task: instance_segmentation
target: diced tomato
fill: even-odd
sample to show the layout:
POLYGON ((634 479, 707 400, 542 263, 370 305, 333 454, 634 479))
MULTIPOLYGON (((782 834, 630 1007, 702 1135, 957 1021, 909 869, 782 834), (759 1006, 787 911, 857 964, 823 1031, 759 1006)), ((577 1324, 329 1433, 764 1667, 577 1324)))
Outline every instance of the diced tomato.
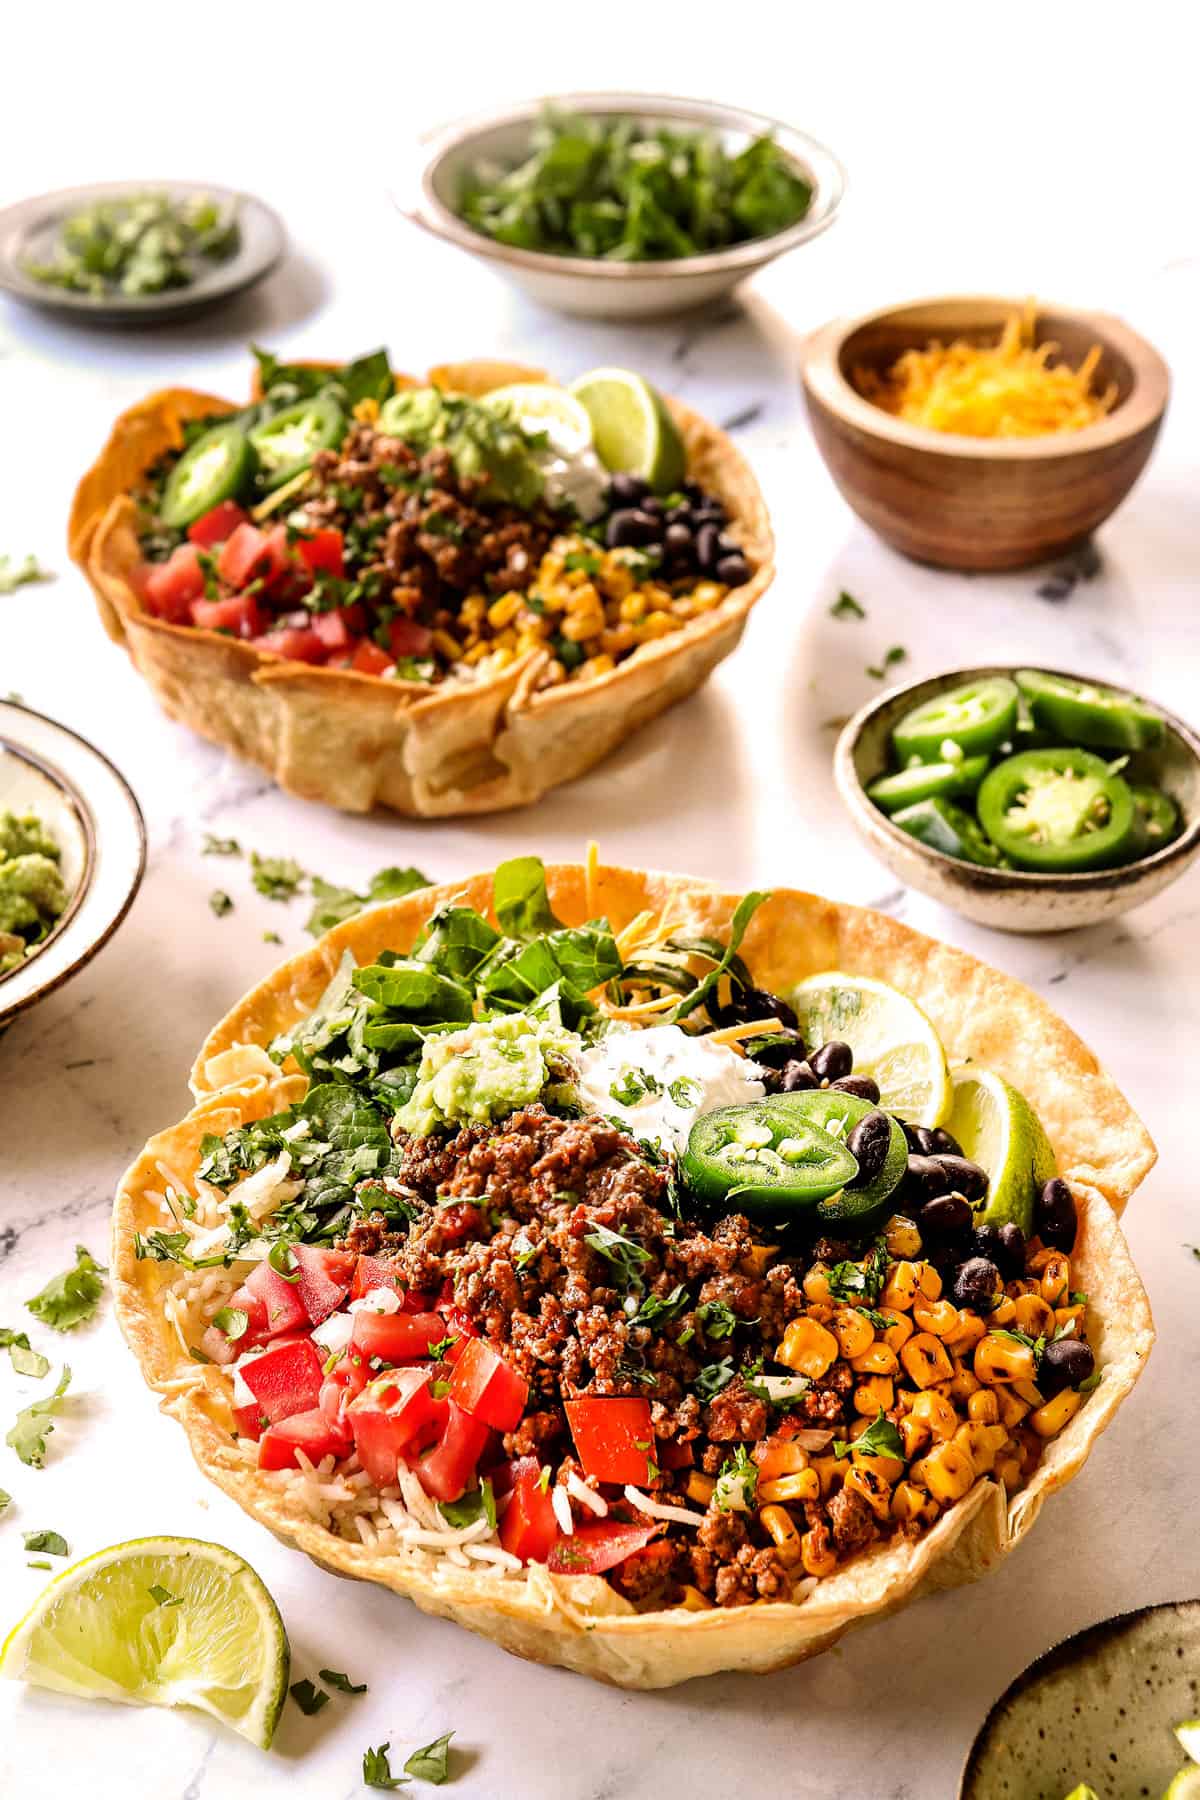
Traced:
POLYGON ((192 543, 203 549, 207 549, 230 538, 239 525, 249 522, 247 513, 234 501, 226 500, 219 503, 188 527, 187 536, 192 543))
POLYGON ((438 1304, 438 1309, 446 1321, 448 1329, 462 1340, 477 1338, 480 1334, 477 1326, 468 1314, 448 1297, 444 1297, 438 1304))
POLYGON ((397 660, 403 657, 420 657, 427 656, 432 646, 433 639, 431 630, 404 616, 396 616, 390 623, 388 629, 392 660, 397 660))
POLYGON ((380 676, 393 666, 394 658, 369 639, 364 638, 354 649, 351 667, 357 672, 370 675, 380 676))
POLYGON ((204 596, 205 576, 199 561, 199 553, 195 546, 185 544, 177 547, 166 562, 150 565, 142 583, 142 593, 147 609, 155 616, 175 624, 190 624, 192 603, 204 596))
POLYGON ((339 578, 344 577, 343 533, 335 528, 322 528, 297 538, 294 548, 299 559, 313 575, 324 572, 339 578))
POLYGON ((607 1520, 579 1528, 572 1536, 561 1538, 550 1551, 547 1559, 550 1570, 558 1574, 599 1574, 618 1565, 635 1552, 645 1547, 660 1528, 656 1525, 642 1526, 607 1520))
POLYGON ((694 1463, 693 1449, 691 1443, 680 1443, 670 1440, 657 1441, 654 1452, 654 1458, 661 1468, 672 1470, 692 1467, 694 1463))
POLYGON ((350 1440, 331 1427, 319 1409, 315 1408, 287 1418, 270 1426, 260 1440, 258 1467, 265 1469, 281 1469, 297 1465, 296 1450, 302 1451, 314 1463, 331 1454, 339 1458, 349 1453, 350 1440))
POLYGON ((662 1587, 673 1571, 676 1555, 676 1547, 663 1538, 658 1538, 631 1552, 619 1566, 613 1578, 615 1587, 633 1597, 645 1599, 662 1587))
POLYGON ((253 647, 292 660, 308 663, 320 663, 325 659, 326 649, 319 635, 310 627, 283 627, 258 636, 251 640, 253 647))
POLYGON ((479 1461, 488 1445, 490 1432, 486 1424, 467 1413, 451 1398, 448 1402, 448 1417, 437 1446, 411 1465, 426 1492, 434 1499, 448 1502, 460 1498, 475 1477, 479 1461))
POLYGON ((213 600, 198 600, 192 603, 191 614, 193 624, 202 629, 230 631, 242 638, 253 638, 266 631, 271 616, 254 595, 236 594, 213 600))
POLYGON ((248 1277, 245 1287, 264 1309, 265 1317, 257 1335, 271 1339, 309 1324, 308 1316, 298 1291, 298 1283, 289 1281, 263 1260, 248 1277))
POLYGON ((355 1265, 350 1292, 351 1299, 357 1299, 376 1289, 389 1287, 403 1296, 404 1290, 397 1265, 385 1258, 360 1254, 355 1265))
POLYGON ((266 1303, 262 1297, 244 1284, 234 1292, 227 1303, 231 1309, 239 1309, 246 1313, 248 1322, 246 1331, 238 1342, 240 1348, 244 1349, 257 1339, 264 1339, 269 1335, 267 1330, 268 1322, 266 1303))
POLYGON ((256 1440, 261 1438, 264 1427, 263 1417, 256 1404, 249 1404, 242 1406, 234 1406, 232 1410, 240 1435, 249 1436, 256 1440))
POLYGON ((365 615, 361 606, 355 605, 312 614, 312 628, 330 652, 345 651, 360 637, 365 623, 365 615))
POLYGON ((316 1346, 308 1339, 299 1339, 283 1345, 274 1345, 244 1363, 239 1373, 252 1394, 259 1411, 273 1423, 296 1414, 318 1407, 322 1382, 322 1361, 316 1346))
POLYGON ((467 1411, 500 1432, 512 1430, 520 1421, 529 1397, 529 1384, 488 1344, 478 1337, 466 1341, 455 1363, 450 1388, 450 1396, 467 1411))
POLYGON ((351 1342, 353 1347, 368 1359, 379 1357, 384 1363, 397 1364, 428 1356, 431 1346, 440 1342, 448 1335, 446 1322, 439 1313, 380 1313, 364 1310, 356 1313, 351 1342))
POLYGON ((655 1447, 649 1402, 643 1398, 601 1397, 566 1401, 565 1409, 577 1452, 585 1471, 606 1482, 641 1485, 647 1481, 655 1447))
POLYGON ((265 532, 247 521, 238 525, 222 549, 217 561, 217 573, 222 582, 234 589, 245 588, 251 581, 260 580, 267 586, 290 568, 286 527, 281 525, 265 532))
POLYGON ((365 1359, 355 1354, 344 1355, 326 1376, 322 1384, 319 1400, 320 1406, 330 1424, 343 1424, 346 1430, 350 1429, 346 1416, 350 1404, 365 1388, 370 1378, 370 1369, 365 1359))
POLYGON ((296 1284, 300 1299, 312 1324, 320 1324, 342 1305, 350 1290, 355 1260, 353 1253, 297 1243, 293 1247, 299 1278, 296 1284))
POLYGON ((549 1492, 541 1486, 541 1470, 535 1458, 523 1458, 516 1465, 511 1499, 500 1523, 499 1536, 502 1547, 525 1562, 544 1563, 561 1534, 554 1512, 549 1492))
POLYGON ((423 1430, 437 1417, 428 1368, 400 1369, 370 1382, 345 1410, 359 1460, 373 1482, 380 1487, 395 1485, 399 1456, 410 1449, 415 1450, 423 1430))

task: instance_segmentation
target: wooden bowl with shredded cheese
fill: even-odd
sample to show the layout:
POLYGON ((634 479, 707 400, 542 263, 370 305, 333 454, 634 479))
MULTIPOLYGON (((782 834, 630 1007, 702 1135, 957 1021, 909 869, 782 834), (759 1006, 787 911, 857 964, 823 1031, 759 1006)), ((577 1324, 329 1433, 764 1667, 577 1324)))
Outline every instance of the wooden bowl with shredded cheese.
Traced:
POLYGON ((1154 348, 1115 317, 988 296, 965 296, 920 301, 829 324, 805 341, 800 368, 810 420, 822 457, 848 505, 885 540, 913 559, 962 571, 1021 568, 1058 555, 1087 538, 1122 502, 1145 467, 1164 417, 1169 391, 1169 369, 1154 348))

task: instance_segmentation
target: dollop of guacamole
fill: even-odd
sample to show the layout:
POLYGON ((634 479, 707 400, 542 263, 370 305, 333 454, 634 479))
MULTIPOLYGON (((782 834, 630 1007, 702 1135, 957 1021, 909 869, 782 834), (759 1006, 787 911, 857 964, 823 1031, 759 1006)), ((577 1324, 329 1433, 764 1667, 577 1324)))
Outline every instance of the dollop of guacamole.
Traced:
POLYGON ((43 939, 67 906, 68 895, 57 865, 61 850, 36 814, 16 815, 8 811, 0 814, 0 974, 9 972, 24 960, 30 948, 43 939))
POLYGON ((490 1122, 543 1098, 558 1102, 574 1096, 574 1066, 583 1044, 577 1035, 553 1021, 519 1013, 477 1021, 461 1030, 429 1039, 424 1045, 415 1089, 395 1120, 408 1133, 425 1136, 443 1126, 490 1122))
POLYGON ((439 389, 431 387, 396 392, 381 407, 377 429, 401 439, 412 449, 421 454, 439 445, 447 448, 458 476, 488 481, 480 497, 484 505, 490 499, 530 509, 543 497, 544 479, 528 440, 517 424, 469 399, 443 394, 439 389))

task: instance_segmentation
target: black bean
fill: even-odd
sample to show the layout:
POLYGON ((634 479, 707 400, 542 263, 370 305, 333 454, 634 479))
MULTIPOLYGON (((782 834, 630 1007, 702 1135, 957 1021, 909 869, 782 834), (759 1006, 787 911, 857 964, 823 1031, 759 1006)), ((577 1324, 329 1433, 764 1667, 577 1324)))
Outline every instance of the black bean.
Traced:
POLYGON ((678 555, 685 555, 690 552, 693 546, 692 532, 686 523, 676 522, 667 525, 664 537, 664 545, 668 552, 678 555))
POLYGON ((963 1155, 962 1147, 954 1137, 943 1128, 932 1128, 928 1133, 931 1145, 931 1149, 926 1153, 943 1156, 948 1155, 959 1156, 963 1155))
POLYGON ((775 1070, 781 1070, 791 1061, 804 1059, 807 1051, 799 1032, 788 1032, 785 1040, 778 1042, 748 1040, 744 1047, 749 1058, 762 1066, 775 1070))
POLYGON ((915 1127, 903 1120, 899 1120, 900 1125, 910 1152, 920 1152, 920 1146, 918 1138, 918 1132, 921 1128, 915 1127))
POLYGON ((684 502, 667 509, 665 516, 667 523, 684 523, 690 525, 693 521, 692 509, 688 503, 684 502))
POLYGON ((664 515, 665 509, 664 503, 658 496, 650 495, 641 501, 641 510, 653 517, 660 518, 664 515))
POLYGON ((1000 1295, 1002 1285, 998 1268, 989 1258, 978 1256, 970 1258, 961 1265, 954 1280, 953 1297, 959 1307, 971 1309, 985 1315, 993 1309, 1000 1295))
POLYGON ((759 988, 735 985, 726 1004, 718 1008, 720 1026, 725 1026, 770 1018, 777 1020, 782 1029, 798 1033, 798 1020, 794 1009, 781 997, 759 988))
POLYGON ((952 1190, 964 1196, 969 1201, 978 1201, 987 1193, 989 1178, 985 1170, 962 1156, 951 1154, 941 1154, 936 1157, 948 1175, 952 1190))
POLYGON ((911 1152, 908 1158, 906 1180, 917 1196, 929 1200, 949 1192, 949 1180, 939 1160, 911 1152))
POLYGON ((842 1079, 853 1071, 853 1053, 848 1045, 838 1040, 828 1040, 810 1054, 809 1061, 817 1080, 831 1082, 842 1079))
POLYGON ((688 480, 683 483, 680 490, 691 503, 698 505, 704 504, 707 498, 702 487, 694 481, 688 480))
POLYGON ((726 523, 727 515, 721 503, 711 497, 707 497, 699 504, 693 506, 693 512, 697 523, 712 523, 721 528, 726 523))
POLYGON ((718 559, 714 572, 718 581, 730 587, 740 586, 749 580, 751 571, 748 563, 741 553, 735 551, 718 559))
POLYGON ((880 1098, 880 1091, 876 1082, 869 1076, 852 1074, 832 1081, 830 1087, 868 1101, 873 1105, 877 1105, 880 1098))
POLYGON ((846 1146, 859 1163, 857 1176, 847 1185, 852 1188, 867 1185, 878 1175, 886 1160, 891 1138, 890 1119, 882 1111, 874 1111, 864 1116, 848 1135, 846 1146))
POLYGON ((649 493, 649 485, 643 478, 627 473, 618 473, 611 478, 608 489, 608 496, 611 503, 620 506, 636 506, 649 493))
POLYGON ((945 1245, 958 1241, 965 1243, 971 1231, 972 1215, 970 1205, 959 1195, 946 1194, 929 1200, 918 1213, 918 1222, 923 1241, 927 1238, 945 1245))
POLYGON ((1095 1366, 1094 1354, 1086 1342, 1076 1338, 1067 1337, 1054 1340, 1046 1344, 1035 1378, 1037 1387, 1046 1400, 1067 1388, 1076 1388, 1093 1374, 1095 1366))
POLYGON ((661 528, 660 522, 643 511, 635 509, 625 509, 613 513, 609 518, 606 529, 606 543, 609 548, 628 546, 643 546, 658 540, 661 528))
POLYGON ((922 1155, 931 1156, 937 1154, 937 1148, 933 1132, 928 1128, 918 1126, 913 1128, 916 1142, 916 1147, 922 1155))
POLYGON ((817 1088, 819 1083, 808 1061, 797 1059, 788 1063, 782 1073, 781 1088, 783 1092, 805 1091, 817 1088))
POLYGON ((1026 1244, 1025 1235, 1021 1227, 1014 1222, 1007 1222, 999 1228, 999 1238, 1006 1261, 996 1259, 1006 1279, 1013 1280, 1020 1278, 1024 1273, 1026 1253, 1026 1244), (1012 1274, 1006 1273, 1011 1268, 1012 1274))
POLYGON ((697 562, 703 572, 712 572, 719 554, 719 533, 715 524, 710 522, 700 525, 696 533, 695 546, 697 562))
POLYGON ((1077 1232, 1077 1211, 1074 1198, 1065 1181, 1056 1176, 1045 1183, 1035 1205, 1034 1214, 1035 1233, 1046 1247, 1068 1253, 1073 1249, 1077 1232))

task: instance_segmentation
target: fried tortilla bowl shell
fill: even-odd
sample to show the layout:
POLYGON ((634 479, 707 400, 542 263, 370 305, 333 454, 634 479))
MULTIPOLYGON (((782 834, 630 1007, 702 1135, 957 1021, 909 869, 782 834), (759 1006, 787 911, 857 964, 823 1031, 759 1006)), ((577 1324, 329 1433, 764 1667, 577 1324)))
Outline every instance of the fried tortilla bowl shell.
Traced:
MULTIPOLYGON (((187 1178, 197 1165, 200 1137, 278 1110, 304 1094, 305 1078, 271 1064, 262 1047, 312 1009, 347 948, 363 964, 386 948, 407 949, 433 909, 451 898, 490 913, 491 874, 409 896, 351 919, 276 971, 234 1007, 205 1042, 191 1076, 196 1106, 182 1122, 152 1139, 122 1181, 115 1207, 112 1279, 121 1326, 162 1406, 183 1425, 200 1467, 271 1531, 330 1571, 383 1584, 520 1655, 634 1689, 662 1687, 721 1670, 769 1671, 819 1653, 856 1622, 891 1612, 915 1596, 975 1579, 996 1565, 1032 1526, 1046 1497, 1075 1475, 1139 1375, 1155 1338, 1148 1302, 1116 1218, 1155 1160, 1154 1146, 1136 1115, 1084 1045, 1037 995, 1016 981, 885 916, 790 890, 777 890, 753 918, 741 950, 757 984, 778 990, 813 972, 835 968, 892 981, 926 1008, 955 1063, 973 1056, 1021 1087, 1038 1110, 1079 1206, 1081 1231, 1072 1259, 1073 1283, 1087 1290, 1102 1383, 1047 1450, 1030 1483, 1009 1500, 996 1482, 984 1478, 921 1539, 877 1547, 826 1580, 799 1604, 763 1603, 725 1611, 637 1613, 600 1577, 558 1577, 532 1567, 523 1583, 449 1568, 438 1578, 321 1528, 278 1482, 245 1466, 233 1445, 227 1380, 188 1359, 158 1299, 170 1270, 133 1256, 133 1233, 163 1222, 150 1191, 161 1186, 160 1162, 187 1178)), ((547 870, 554 911, 569 925, 603 912, 618 931, 642 910, 669 911, 687 933, 726 936, 737 897, 688 878, 601 867, 590 895, 583 868, 563 864, 547 870)))
MULTIPOLYGON (((483 813, 525 805, 593 766, 640 726, 698 688, 741 637, 749 611, 774 578, 773 541, 765 504, 749 466, 726 435, 678 401, 668 401, 687 448, 688 475, 721 497, 731 520, 730 531, 754 565, 751 579, 674 634, 647 643, 609 673, 537 691, 550 651, 529 651, 489 680, 438 685, 397 681, 283 660, 223 634, 167 623, 144 611, 135 582, 141 559, 132 486, 164 453, 181 446, 187 420, 237 409, 227 401, 183 388, 156 392, 118 418, 104 450, 76 491, 69 528, 69 551, 90 582, 107 632, 126 649, 170 716, 264 769, 287 791, 357 813, 382 805, 407 816, 436 817, 483 813)), ((480 360, 437 367, 428 378, 448 391, 475 396, 512 382, 547 380, 540 370, 480 360)), ((399 376, 397 386, 416 386, 412 377, 399 376)))

